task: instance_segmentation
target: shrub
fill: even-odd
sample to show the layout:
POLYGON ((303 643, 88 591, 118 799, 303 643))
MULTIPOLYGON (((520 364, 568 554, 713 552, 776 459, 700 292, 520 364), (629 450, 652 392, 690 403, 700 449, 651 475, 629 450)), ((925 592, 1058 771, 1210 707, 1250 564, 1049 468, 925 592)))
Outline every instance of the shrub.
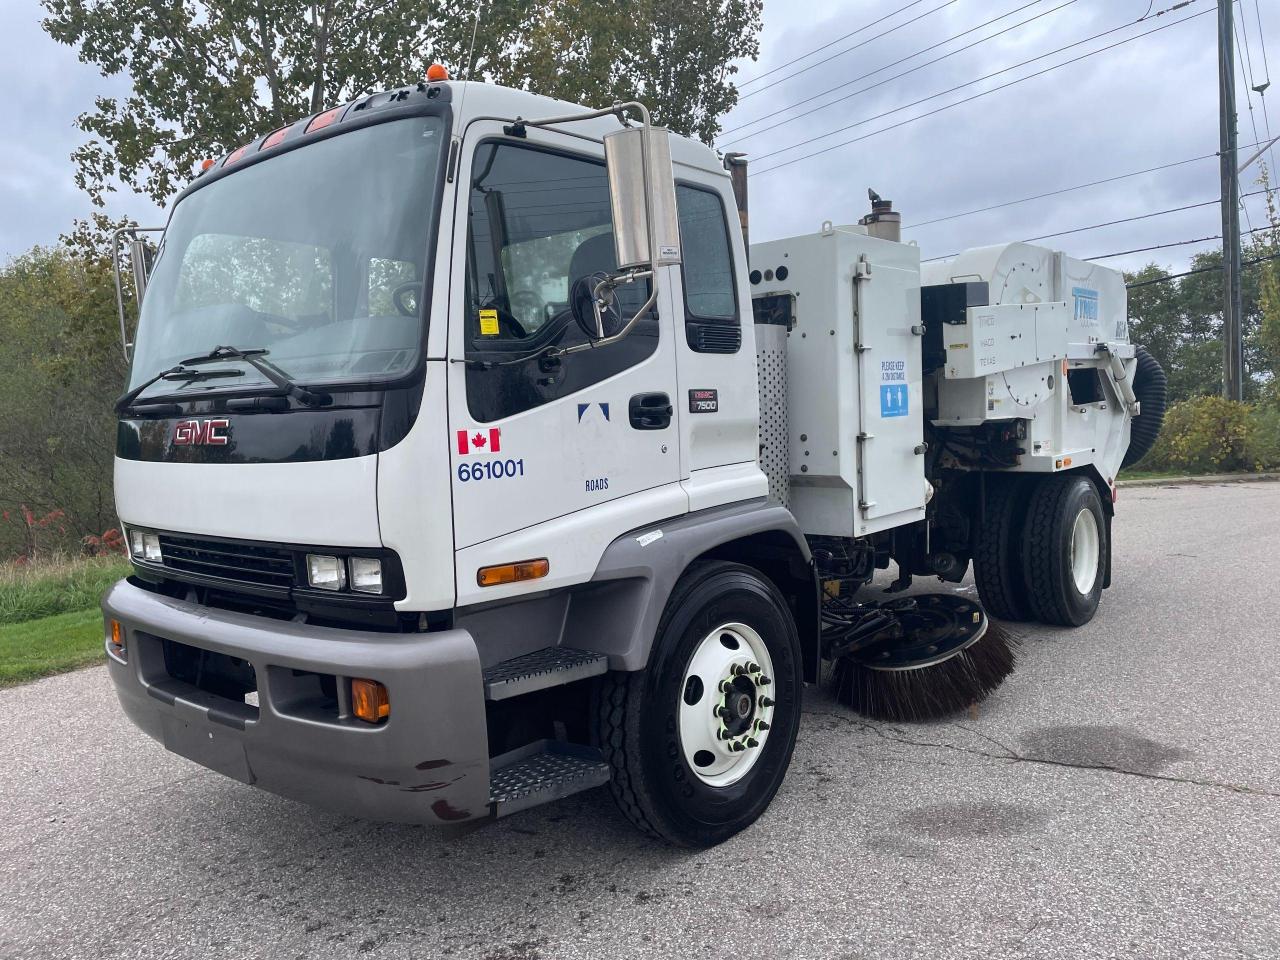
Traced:
POLYGON ((1167 411, 1160 436, 1150 454, 1140 462, 1143 469, 1186 471, 1190 473, 1209 473, 1253 470, 1255 466, 1249 454, 1252 406, 1213 396, 1203 396, 1171 405, 1167 411))
POLYGON ((1258 406, 1251 412, 1248 448, 1249 456, 1257 470, 1269 470, 1280 469, 1280 404, 1258 406))

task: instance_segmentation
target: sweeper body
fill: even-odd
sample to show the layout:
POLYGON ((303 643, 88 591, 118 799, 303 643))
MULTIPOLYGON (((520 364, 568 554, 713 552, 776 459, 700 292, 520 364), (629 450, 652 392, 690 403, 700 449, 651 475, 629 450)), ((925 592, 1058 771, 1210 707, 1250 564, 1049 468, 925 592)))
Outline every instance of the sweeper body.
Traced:
POLYGON ((1013 645, 987 617, 1077 625, 1092 618, 1109 577, 1115 476, 1157 427, 1163 399, 1127 333, 1124 285, 1117 273, 1027 244, 982 249, 922 271, 916 247, 897 242, 897 215, 880 199, 863 222, 745 249, 745 171, 699 144, 654 127, 638 103, 593 112, 525 92, 439 80, 367 97, 269 133, 212 164, 177 200, 155 257, 136 233, 130 251, 141 304, 127 393, 120 398, 115 491, 134 570, 104 597, 108 670, 127 716, 172 751, 249 784, 331 809, 384 820, 443 824, 504 815, 606 782, 637 827, 680 844, 719 843, 761 815, 784 777, 799 727, 801 691, 832 661, 841 699, 874 716, 929 717, 979 701, 1013 668, 1013 645), (934 595, 900 594, 916 574, 959 584, 972 563, 984 607, 953 589, 934 595), (898 571, 888 593, 867 588, 878 568, 898 571))

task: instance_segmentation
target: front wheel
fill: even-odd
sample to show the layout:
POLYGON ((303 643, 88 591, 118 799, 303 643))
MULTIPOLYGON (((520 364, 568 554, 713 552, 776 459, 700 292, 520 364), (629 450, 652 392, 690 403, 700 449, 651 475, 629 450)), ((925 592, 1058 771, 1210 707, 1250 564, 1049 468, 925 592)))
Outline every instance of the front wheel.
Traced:
POLYGON ((1100 602, 1105 572, 1107 526, 1097 487, 1085 477, 1077 475, 1059 475, 1045 478, 1036 484, 1029 501, 1023 534, 1022 554, 1030 604, 1041 622, 1066 626, 1080 626, 1092 619, 1100 602))
POLYGON ((611 790, 622 811, 641 830, 679 845, 706 847, 722 842, 753 823, 769 805, 787 771, 799 725, 802 678, 800 646, 794 622, 779 591, 755 569, 738 564, 713 562, 694 565, 678 582, 662 618, 647 669, 602 677, 595 709, 596 740, 612 769, 611 790))

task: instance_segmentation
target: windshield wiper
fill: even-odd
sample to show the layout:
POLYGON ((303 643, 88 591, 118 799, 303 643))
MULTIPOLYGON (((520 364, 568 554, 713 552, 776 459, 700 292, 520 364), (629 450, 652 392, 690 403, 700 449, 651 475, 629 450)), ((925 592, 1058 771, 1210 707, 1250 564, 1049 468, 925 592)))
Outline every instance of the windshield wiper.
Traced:
MULTIPOLYGON (((243 376, 243 371, 233 370, 214 370, 208 371, 192 369, 188 365, 180 364, 162 371, 133 390, 118 398, 115 407, 117 413, 122 413, 137 402, 141 393, 154 384, 162 380, 178 380, 190 382, 209 379, 243 376)), ((164 403, 166 398, 160 397, 153 400, 143 400, 142 403, 164 403)))
POLYGON ((219 345, 206 354, 184 360, 181 364, 188 367, 195 365, 226 360, 241 360, 253 367, 287 395, 296 397, 303 404, 309 406, 320 406, 331 402, 332 396, 322 391, 313 391, 303 386, 279 368, 263 359, 269 352, 267 348, 253 348, 243 349, 232 346, 219 345))
MULTIPOLYGON (((134 404, 145 390, 161 380, 186 380, 191 381, 243 375, 243 371, 228 370, 220 371, 200 371, 193 368, 203 364, 229 360, 243 360, 259 372, 287 395, 295 396, 302 403, 309 406, 322 405, 331 401, 331 396, 326 393, 308 390, 276 367, 261 359, 269 352, 264 347, 245 350, 229 346, 218 346, 206 354, 184 360, 175 366, 162 371, 118 399, 114 405, 118 414, 134 404)), ((156 398, 156 402, 162 402, 165 398, 156 398)))

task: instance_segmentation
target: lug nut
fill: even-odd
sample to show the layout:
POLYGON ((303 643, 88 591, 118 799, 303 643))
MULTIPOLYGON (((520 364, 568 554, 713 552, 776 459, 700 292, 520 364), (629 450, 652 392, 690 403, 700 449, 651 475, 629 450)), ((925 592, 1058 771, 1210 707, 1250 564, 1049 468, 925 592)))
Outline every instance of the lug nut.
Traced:
POLYGON ((771 707, 775 704, 774 700, 766 696, 760 698, 759 705, 766 708, 771 707))
POLYGON ((735 677, 743 675, 747 673, 747 668, 741 664, 735 664, 732 668, 732 672, 735 677))
POLYGON ((733 685, 732 680, 726 679, 721 681, 718 688, 721 693, 727 693, 733 691, 733 685))
POLYGON ((760 686, 766 686, 772 683, 771 678, 765 675, 762 675, 756 678, 756 683, 760 686))
POLYGON ((755 748, 760 745, 758 740, 752 737, 748 737, 746 740, 746 746, 749 748, 755 748))
POLYGON ((761 669, 759 665, 753 662, 747 666, 748 673, 757 674, 761 673, 761 669))
POLYGON ((721 718, 727 720, 732 718, 733 713, 727 706, 722 706, 716 709, 716 714, 721 718))
POLYGON ((770 729, 770 724, 762 719, 756 719, 755 724, 756 730, 765 731, 770 729))
POLYGON ((736 741, 730 742, 729 749, 733 752, 743 752, 747 747, 740 741, 736 741))

